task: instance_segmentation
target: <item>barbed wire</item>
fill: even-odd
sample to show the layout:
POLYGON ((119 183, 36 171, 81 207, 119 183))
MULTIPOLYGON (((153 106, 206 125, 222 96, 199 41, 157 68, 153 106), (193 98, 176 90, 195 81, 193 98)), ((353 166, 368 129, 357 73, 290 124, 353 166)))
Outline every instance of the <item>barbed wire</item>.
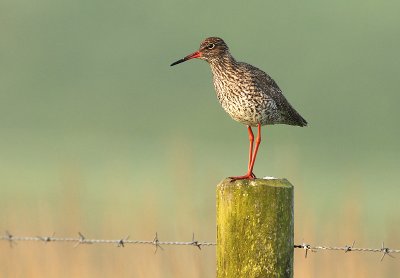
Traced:
POLYGON ((119 247, 125 247, 125 245, 132 244, 153 245, 156 249, 154 250, 163 249, 162 246, 165 245, 196 246, 199 250, 203 246, 214 246, 217 244, 213 242, 206 242, 195 240, 194 233, 192 236, 192 240, 183 242, 179 241, 159 241, 157 232, 152 240, 133 240, 129 239, 129 236, 119 239, 93 239, 85 237, 80 231, 77 237, 56 237, 54 233, 52 236, 15 236, 10 233, 7 230, 5 235, 0 237, 0 240, 9 241, 10 245, 11 246, 19 241, 39 241, 47 243, 52 242, 70 242, 75 243, 74 247, 83 244, 113 244, 119 247))
POLYGON ((301 248, 305 250, 305 258, 307 258, 308 252, 308 251, 317 252, 318 250, 339 251, 344 251, 344 253, 347 253, 351 251, 360 252, 367 252, 382 253, 382 255, 380 261, 382 261, 386 255, 391 256, 389 257, 396 258, 391 254, 394 253, 400 253, 400 250, 394 249, 390 249, 389 247, 385 247, 385 245, 383 241, 381 247, 382 248, 364 248, 354 247, 355 243, 355 241, 353 241, 352 245, 346 245, 342 247, 319 246, 313 246, 309 244, 305 243, 294 245, 294 248, 301 248))
MULTIPOLYGON (((157 232, 152 240, 133 240, 129 239, 129 236, 119 239, 93 239, 85 237, 82 233, 78 232, 78 237, 56 237, 54 233, 50 236, 13 236, 10 232, 6 231, 5 235, 0 236, 0 241, 8 241, 11 247, 18 242, 23 241, 35 241, 47 243, 54 242, 68 242, 75 243, 74 247, 84 244, 112 244, 118 247, 125 247, 126 245, 133 244, 150 245, 155 246, 155 254, 159 248, 163 250, 162 246, 172 245, 179 246, 193 246, 201 250, 201 247, 206 246, 216 246, 216 242, 199 241, 195 239, 194 232, 191 241, 160 241, 157 232)), ((309 251, 316 252, 320 250, 331 251, 344 251, 344 253, 353 252, 368 252, 381 253, 382 255, 380 261, 384 259, 386 255, 390 257, 395 258, 391 253, 400 253, 400 250, 385 247, 384 241, 380 248, 363 248, 355 247, 355 241, 353 241, 352 245, 347 245, 340 247, 323 246, 313 245, 307 243, 297 244, 293 245, 295 249, 305 249, 305 258, 307 258, 309 251)))

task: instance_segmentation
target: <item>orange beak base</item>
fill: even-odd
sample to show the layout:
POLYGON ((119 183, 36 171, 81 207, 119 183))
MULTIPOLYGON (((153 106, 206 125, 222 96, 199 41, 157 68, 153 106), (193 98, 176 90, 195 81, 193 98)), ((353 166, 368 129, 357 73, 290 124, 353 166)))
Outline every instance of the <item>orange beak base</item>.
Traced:
POLYGON ((202 56, 201 52, 199 51, 197 51, 193 53, 171 64, 170 66, 173 66, 189 60, 194 58, 198 58, 202 56))

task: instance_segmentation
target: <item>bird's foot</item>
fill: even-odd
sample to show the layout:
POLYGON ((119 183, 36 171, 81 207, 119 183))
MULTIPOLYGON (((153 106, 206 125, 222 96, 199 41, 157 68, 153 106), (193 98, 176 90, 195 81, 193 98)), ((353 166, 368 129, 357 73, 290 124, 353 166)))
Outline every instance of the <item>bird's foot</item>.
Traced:
POLYGON ((248 180, 256 179, 256 177, 254 173, 252 172, 248 172, 246 175, 234 177, 229 177, 231 180, 232 181, 240 180, 245 179, 250 179, 248 180))

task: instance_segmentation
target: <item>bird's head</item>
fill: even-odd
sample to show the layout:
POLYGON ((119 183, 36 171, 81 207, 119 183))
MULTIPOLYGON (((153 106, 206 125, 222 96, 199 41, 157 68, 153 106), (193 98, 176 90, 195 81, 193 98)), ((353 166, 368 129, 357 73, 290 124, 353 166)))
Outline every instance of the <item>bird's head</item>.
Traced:
POLYGON ((194 58, 198 58, 204 60, 208 62, 211 62, 220 58, 229 53, 229 49, 225 42, 220 38, 216 37, 209 37, 204 40, 200 45, 200 46, 199 50, 175 62, 170 65, 173 66, 180 63, 181 63, 194 58))

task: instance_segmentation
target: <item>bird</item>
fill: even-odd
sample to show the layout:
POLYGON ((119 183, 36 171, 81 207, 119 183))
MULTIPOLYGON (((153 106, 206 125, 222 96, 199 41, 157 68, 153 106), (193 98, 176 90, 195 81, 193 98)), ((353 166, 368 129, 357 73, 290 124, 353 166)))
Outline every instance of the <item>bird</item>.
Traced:
POLYGON ((195 58, 206 61, 210 65, 213 77, 213 82, 218 100, 222 107, 230 116, 234 120, 247 126, 249 141, 249 156, 247 174, 240 176, 236 176, 230 177, 231 180, 256 179, 253 169, 261 140, 261 126, 279 124, 283 124, 302 127, 307 126, 307 122, 292 106, 285 97, 275 81, 266 73, 260 69, 247 63, 237 61, 231 54, 228 45, 220 37, 208 37, 202 41, 198 50, 171 64, 173 66, 195 58), (254 139, 254 134, 251 127, 257 127, 258 132, 253 151, 254 139))

